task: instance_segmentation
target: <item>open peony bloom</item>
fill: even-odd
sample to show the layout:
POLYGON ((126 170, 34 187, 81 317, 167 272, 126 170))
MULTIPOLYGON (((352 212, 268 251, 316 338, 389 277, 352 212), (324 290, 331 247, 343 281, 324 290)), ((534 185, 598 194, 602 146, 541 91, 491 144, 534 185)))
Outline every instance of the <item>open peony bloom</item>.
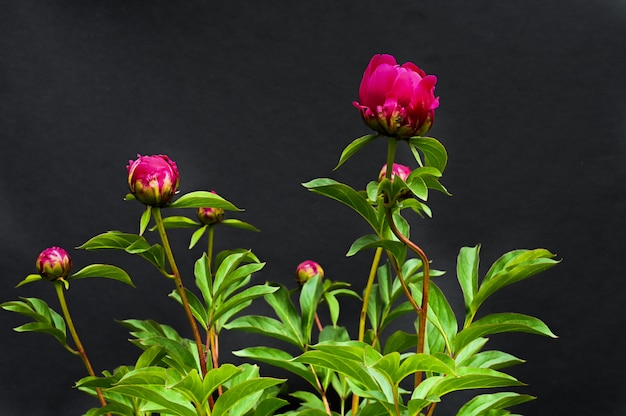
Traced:
POLYGON ((55 280, 66 277, 70 274, 72 263, 70 256, 63 248, 57 247, 50 247, 41 252, 37 258, 36 263, 36 267, 40 275, 47 280, 55 280))
POLYGON ((384 135, 402 139, 425 134, 430 128, 434 119, 434 111, 439 105, 439 98, 434 96, 434 90, 437 79, 435 75, 426 75, 424 71, 411 62, 398 65, 395 58, 390 55, 374 55, 365 71, 359 88, 359 102, 353 102, 354 106, 359 109, 364 120, 368 126, 384 135))
POLYGON ((318 275, 322 278, 324 277, 324 272, 321 266, 317 262, 310 260, 306 260, 301 263, 297 266, 296 273, 296 277, 299 283, 303 284, 307 281, 318 275))
POLYGON ((180 178, 176 163, 171 160, 168 156, 164 155, 143 156, 139 155, 135 161, 129 161, 128 170, 128 183, 131 193, 141 202, 147 205, 154 206, 164 206, 169 202, 176 192, 178 188, 180 178))
MULTIPOLYGON (((412 171, 410 167, 396 163, 394 163, 392 169, 391 178, 392 182, 396 176, 406 182, 408 178, 412 171)), ((380 172, 378 180, 381 181, 385 178, 387 169, 387 164, 384 164, 380 172)))

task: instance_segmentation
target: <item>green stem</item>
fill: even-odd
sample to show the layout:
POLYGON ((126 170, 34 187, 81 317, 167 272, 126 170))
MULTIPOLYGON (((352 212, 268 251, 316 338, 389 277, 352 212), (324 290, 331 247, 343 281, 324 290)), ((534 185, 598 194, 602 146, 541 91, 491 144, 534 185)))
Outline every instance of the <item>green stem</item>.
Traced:
POLYGON ((393 167, 397 145, 397 139, 389 137, 388 140, 387 164, 386 173, 386 178, 391 180, 393 167))
POLYGON ((182 302, 186 315, 191 327, 198 352, 202 376, 204 377, 207 371, 206 360, 203 346, 199 331, 195 320, 193 316, 185 290, 179 270, 174 259, 173 254, 165 229, 159 207, 153 207, 153 214, 162 243, 175 280, 177 290, 182 302))
POLYGON ((213 260, 212 259, 213 255, 214 243, 214 233, 215 229, 214 225, 209 225, 208 228, 208 239, 207 237, 208 242, 207 253, 208 263, 207 265, 210 276, 212 276, 212 264, 213 260))
MULTIPOLYGON (((420 312, 418 315, 418 338, 417 353, 423 353, 424 351, 426 324, 428 308, 428 299, 430 275, 429 262, 425 252, 418 246, 401 233, 393 221, 391 210, 387 209, 387 218, 391 229, 395 236, 419 256, 422 262, 423 272, 422 301, 420 312)), ((415 379, 415 388, 421 383, 422 377, 422 372, 417 372, 415 379)))
MULTIPOLYGON (((78 335, 69 311, 63 290, 63 282, 59 280, 53 281, 66 323, 69 329, 77 351, 81 358, 90 376, 95 377, 94 371, 86 352, 78 335)), ((96 388, 96 392, 102 407, 107 405, 100 388, 96 388)))

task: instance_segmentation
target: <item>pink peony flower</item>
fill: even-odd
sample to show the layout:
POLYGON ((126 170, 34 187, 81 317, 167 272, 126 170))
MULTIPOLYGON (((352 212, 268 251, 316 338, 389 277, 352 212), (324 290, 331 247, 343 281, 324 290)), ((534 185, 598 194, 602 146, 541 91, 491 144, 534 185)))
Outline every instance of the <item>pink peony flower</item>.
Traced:
POLYGON ((437 79, 435 75, 426 75, 424 71, 411 62, 398 65, 395 58, 390 55, 374 55, 364 73, 359 90, 359 102, 354 101, 353 105, 360 110, 363 119, 368 126, 384 135, 402 139, 425 134, 430 128, 434 119, 434 111, 439 105, 439 98, 434 96, 434 90, 437 79))
MULTIPOLYGON (((397 175, 401 179, 406 182, 408 178, 412 171, 410 167, 400 164, 394 163, 392 169, 391 178, 392 182, 397 175)), ((385 178, 387 169, 387 164, 384 164, 379 174, 379 181, 381 181, 385 178)))
POLYGON ((36 263, 36 267, 40 275, 47 280, 55 280, 66 277, 70 274, 72 263, 70 256, 63 248, 57 247, 50 247, 41 252, 37 258, 36 263))
MULTIPOLYGON (((216 208, 209 207, 205 208, 198 208, 197 213, 198 220, 203 224, 208 225, 218 223, 222 221, 224 214, 224 210, 221 208, 216 208)), ((210 191, 215 194, 215 191, 210 191)))
POLYGON ((318 275, 322 278, 324 277, 324 272, 321 266, 317 262, 310 260, 306 260, 299 264, 296 269, 296 277, 299 283, 303 284, 307 281, 318 275))
POLYGON ((180 176, 175 162, 173 162, 167 155, 139 156, 135 161, 130 160, 127 167, 128 171, 128 183, 131 193, 141 202, 147 205, 154 206, 164 206, 169 202, 176 192, 179 184, 180 176))

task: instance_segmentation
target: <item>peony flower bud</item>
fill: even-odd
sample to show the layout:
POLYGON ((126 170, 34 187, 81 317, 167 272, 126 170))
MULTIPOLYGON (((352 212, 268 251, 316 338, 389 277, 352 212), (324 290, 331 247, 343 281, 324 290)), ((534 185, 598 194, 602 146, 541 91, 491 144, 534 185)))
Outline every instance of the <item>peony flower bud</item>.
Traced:
POLYGON ((318 275, 322 278, 324 277, 324 272, 321 266, 317 262, 310 260, 306 260, 299 264, 296 269, 296 277, 299 283, 302 285, 307 281, 318 275))
MULTIPOLYGON (((221 222, 223 218, 224 214, 224 210, 220 208, 205 207, 207 208, 198 208, 197 213, 198 220, 203 224, 208 225, 215 224, 221 222)), ((215 190, 210 193, 216 194, 215 190)))
POLYGON ((57 247, 50 247, 41 252, 37 258, 36 263, 36 267, 40 275, 45 279, 51 281, 66 277, 70 274, 72 263, 70 256, 63 248, 57 247))
POLYGON ((127 167, 128 171, 128 183, 130 190, 137 200, 147 205, 160 207, 166 205, 171 199, 177 191, 180 178, 176 163, 171 160, 168 156, 164 155, 143 156, 139 155, 135 161, 130 160, 127 167))
POLYGON ((411 62, 398 65, 394 56, 386 55, 375 55, 371 60, 364 73, 359 90, 359 102, 354 101, 353 105, 360 110, 363 119, 370 128, 384 135, 404 139, 414 136, 425 134, 430 128, 434 119, 434 111, 439 105, 439 98, 434 96, 434 90, 437 79, 435 75, 426 75, 424 71, 411 62))
MULTIPOLYGON (((397 175, 401 179, 406 182, 408 178, 412 171, 410 167, 400 164, 394 163, 392 168, 391 177, 392 182, 397 175)), ((384 164, 380 172, 378 180, 381 181, 386 177, 387 165, 388 164, 384 164)))

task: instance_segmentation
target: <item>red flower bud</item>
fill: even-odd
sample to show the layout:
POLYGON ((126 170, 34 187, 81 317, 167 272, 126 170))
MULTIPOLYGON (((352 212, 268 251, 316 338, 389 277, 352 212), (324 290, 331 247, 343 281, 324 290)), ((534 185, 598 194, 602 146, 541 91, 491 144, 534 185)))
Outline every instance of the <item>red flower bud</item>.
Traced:
POLYGON ((37 258, 36 263, 36 267, 40 275, 45 279, 51 281, 66 277, 70 274, 72 263, 70 256, 63 248, 57 247, 50 247, 41 252, 37 258))
POLYGON ((130 160, 127 167, 128 171, 128 184, 131 192, 137 200, 147 205, 154 206, 163 206, 167 204, 177 191, 180 178, 176 163, 171 160, 168 156, 164 155, 143 156, 139 155, 135 161, 130 160))
MULTIPOLYGON (((224 210, 221 208, 217 208, 208 207, 204 208, 198 208, 197 213, 198 220, 203 224, 208 225, 218 223, 222 221, 224 214, 224 210)), ((216 194, 215 190, 210 193, 216 194)))
POLYGON ((296 269, 296 277, 298 281, 301 285, 307 281, 318 275, 322 278, 324 277, 324 272, 321 266, 317 262, 310 260, 306 260, 299 264, 296 269))
MULTIPOLYGON (((406 181, 411 173, 411 168, 407 166, 395 163, 394 162, 392 169, 391 178, 392 182, 397 175, 401 179, 406 182, 406 181)), ((382 181, 386 177, 387 165, 386 163, 382 168, 379 174, 379 181, 382 181)))
POLYGON ((434 111, 439 105, 439 98, 434 96, 434 90, 437 79, 434 75, 426 75, 424 71, 411 62, 398 65, 395 58, 390 55, 375 55, 371 60, 364 73, 359 90, 359 102, 354 101, 353 105, 360 110, 363 119, 368 126, 384 135, 403 139, 418 135, 424 135, 430 128, 434 119, 434 111))

